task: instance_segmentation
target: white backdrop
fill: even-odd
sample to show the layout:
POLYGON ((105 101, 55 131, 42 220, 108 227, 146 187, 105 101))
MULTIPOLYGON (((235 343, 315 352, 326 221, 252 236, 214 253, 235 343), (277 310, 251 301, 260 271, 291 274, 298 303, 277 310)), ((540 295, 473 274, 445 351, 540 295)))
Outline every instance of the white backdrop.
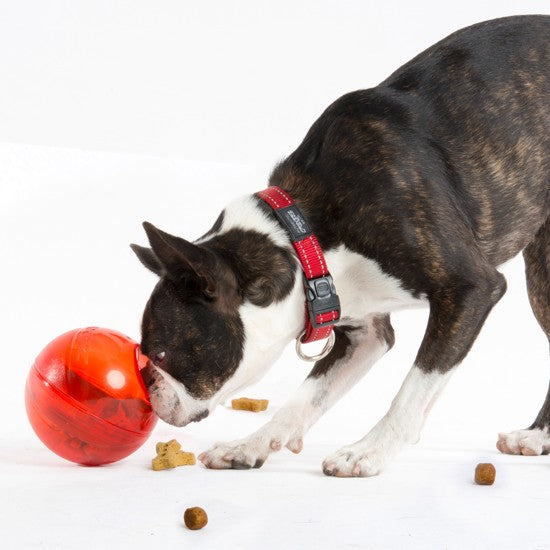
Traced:
POLYGON ((326 106, 345 92, 377 84, 414 55, 455 30, 481 20, 521 13, 548 13, 548 0, 516 0, 447 2, 424 0, 413 2, 344 0, 340 1, 250 0, 223 1, 141 0, 19 0, 13 3, 6 0, 0 3, 0 64, 3 84, 0 89, 0 140, 76 148, 117 151, 191 159, 268 165, 291 151, 326 106))
MULTIPOLYGON (((61 536, 68 529, 85 549, 110 541, 122 547, 188 540, 173 518, 189 504, 182 494, 201 496, 214 517, 208 530, 192 543, 206 549, 227 540, 251 547, 280 524, 270 540, 273 547, 337 546, 482 548, 501 547, 550 548, 550 535, 544 513, 548 508, 548 457, 504 457, 494 450, 497 433, 530 425, 543 402, 548 382, 548 342, 532 316, 526 297, 521 258, 504 265, 509 291, 493 311, 473 349, 435 407, 420 444, 402 455, 387 473, 375 480, 336 481, 319 475, 321 461, 327 453, 364 435, 386 410, 414 358, 428 314, 422 310, 393 315, 397 346, 313 429, 301 456, 280 453, 255 472, 212 472, 199 468, 175 472, 171 479, 151 476, 146 467, 154 441, 118 465, 95 470, 69 467, 42 447, 28 426, 23 405, 24 380, 34 357, 47 342, 65 330, 90 325, 111 327, 138 339, 141 311, 156 279, 139 264, 127 244, 146 242, 140 223, 146 219, 166 230, 194 239, 204 233, 230 198, 262 188, 274 162, 292 151, 327 104, 349 90, 375 85, 412 56, 454 30, 480 20, 517 13, 549 13, 549 1, 467 2, 317 2, 37 1, 0 2, 0 217, 2 265, 0 299, 4 391, 0 407, 4 421, 0 429, 1 494, 0 519, 9 547, 71 548, 75 539, 61 536), (469 480, 476 462, 485 459, 497 464, 501 477, 491 492, 479 493, 469 480), (71 499, 75 486, 87 491, 76 514, 71 499), (495 512, 500 529, 486 529, 487 509, 495 512), (101 495, 96 485, 116 487, 116 495, 101 495), (335 494, 346 505, 326 511, 335 494), (86 518, 91 515, 99 527, 91 534, 86 518), (48 502, 55 520, 43 514, 43 502, 48 502), (232 495, 238 489, 246 501, 237 505, 232 495), (112 520, 106 513, 114 507, 122 512, 112 520), (30 516, 37 529, 25 529, 30 516), (300 519, 290 523, 285 511, 300 519), (128 495, 134 483, 139 496, 128 495)), ((243 436, 266 420, 307 374, 308 366, 298 362, 290 348, 266 378, 247 394, 271 399, 270 410, 255 417, 220 409, 203 423, 180 430, 159 423, 154 440, 175 437, 197 454, 216 440, 243 436)))

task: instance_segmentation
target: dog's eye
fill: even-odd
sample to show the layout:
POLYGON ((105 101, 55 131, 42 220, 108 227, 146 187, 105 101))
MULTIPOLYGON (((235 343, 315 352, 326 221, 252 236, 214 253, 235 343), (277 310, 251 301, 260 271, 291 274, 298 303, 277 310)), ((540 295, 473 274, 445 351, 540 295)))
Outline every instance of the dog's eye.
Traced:
POLYGON ((160 364, 164 361, 166 355, 167 354, 163 351, 158 353, 154 356, 154 360, 155 364, 159 365, 160 364))

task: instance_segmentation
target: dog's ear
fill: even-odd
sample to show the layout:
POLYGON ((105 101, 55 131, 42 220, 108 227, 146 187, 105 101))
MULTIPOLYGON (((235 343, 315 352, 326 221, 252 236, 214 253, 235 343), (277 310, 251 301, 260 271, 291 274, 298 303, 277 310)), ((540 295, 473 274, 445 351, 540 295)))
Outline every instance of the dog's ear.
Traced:
POLYGON ((238 243, 230 259, 234 271, 237 275, 240 287, 244 295, 252 304, 262 307, 266 307, 273 302, 283 300, 291 291, 295 282, 296 262, 290 250, 275 245, 268 235, 248 231, 239 234, 238 243))
POLYGON ((136 244, 131 244, 130 246, 142 264, 148 269, 160 277, 162 275, 164 270, 162 266, 152 249, 140 246, 136 244))
POLYGON ((208 298, 215 298, 217 294, 217 287, 215 280, 216 259, 213 253, 200 246, 194 244, 179 237, 171 235, 157 228, 149 222, 144 222, 143 226, 150 242, 153 256, 157 259, 162 268, 161 272, 169 277, 176 279, 190 275, 198 281, 202 291, 208 298))

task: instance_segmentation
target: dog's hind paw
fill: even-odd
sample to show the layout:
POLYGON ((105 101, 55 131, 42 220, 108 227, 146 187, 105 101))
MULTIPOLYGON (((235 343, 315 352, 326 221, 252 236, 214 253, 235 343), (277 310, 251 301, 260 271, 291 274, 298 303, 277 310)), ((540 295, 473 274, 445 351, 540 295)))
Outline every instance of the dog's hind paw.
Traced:
POLYGON ((550 436, 548 428, 541 429, 539 428, 524 430, 519 430, 509 433, 499 433, 499 437, 496 446, 502 453, 509 454, 535 456, 543 454, 548 454, 550 451, 550 436))

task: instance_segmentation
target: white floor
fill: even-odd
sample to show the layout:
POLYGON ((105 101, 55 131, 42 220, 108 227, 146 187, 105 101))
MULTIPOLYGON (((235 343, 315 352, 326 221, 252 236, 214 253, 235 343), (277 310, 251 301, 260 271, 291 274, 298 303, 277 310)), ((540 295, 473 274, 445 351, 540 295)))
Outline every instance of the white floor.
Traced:
POLYGON ((3 365, 0 440, 0 520, 2 548, 72 549, 177 547, 210 548, 347 548, 550 549, 550 458, 502 456, 494 447, 498 432, 527 427, 537 415, 548 385, 548 344, 529 311, 519 257, 502 268, 509 282, 509 292, 495 308, 474 347, 431 414, 421 443, 405 451, 380 477, 368 479, 334 479, 321 474, 321 459, 340 446, 360 438, 384 413, 413 361, 426 321, 426 311, 413 311, 393 316, 398 344, 311 432, 301 456, 285 451, 271 457, 259 471, 210 471, 198 466, 155 473, 149 468, 155 443, 176 437, 185 449, 198 453, 217 441, 243 436, 265 421, 307 374, 308 366, 298 361, 290 348, 263 381, 244 395, 271 399, 269 410, 257 415, 220 408, 202 423, 179 429, 159 423, 151 439, 130 458, 106 467, 86 468, 70 464, 50 453, 33 434, 23 410, 24 380, 34 357, 47 342, 65 330, 88 325, 108 326, 139 339, 139 316, 156 279, 139 265, 128 247, 128 242, 146 243, 140 223, 145 218, 167 230, 194 239, 207 230, 225 203, 233 196, 262 188, 266 176, 253 167, 186 162, 151 157, 0 144, 0 229, 3 239, 0 303, 3 365), (182 525, 183 510, 197 504, 209 513, 208 527, 193 533, 182 525), (492 487, 475 486, 472 477, 477 462, 494 462, 498 478, 492 487))
MULTIPOLYGON (((156 473, 148 468, 153 442, 123 462, 102 468, 85 468, 63 463, 28 437, 2 444, 2 548, 36 548, 69 549, 176 547, 192 544, 194 548, 417 548, 484 549, 550 548, 548 517, 550 463, 546 459, 497 456, 491 448, 424 445, 404 453, 383 476, 369 479, 336 479, 323 476, 318 461, 333 448, 332 444, 310 443, 299 457, 292 457, 289 452, 273 457, 262 469, 249 471, 211 471, 197 466, 156 473), (473 468, 479 460, 491 460, 497 467, 496 485, 483 488, 472 483, 473 468), (209 523, 202 531, 192 532, 183 527, 182 512, 189 506, 202 506, 208 513, 209 523)), ((179 440, 189 449, 199 450, 212 441, 179 434, 179 440)), ((154 440, 171 438, 177 433, 163 428, 154 436, 154 440)))

